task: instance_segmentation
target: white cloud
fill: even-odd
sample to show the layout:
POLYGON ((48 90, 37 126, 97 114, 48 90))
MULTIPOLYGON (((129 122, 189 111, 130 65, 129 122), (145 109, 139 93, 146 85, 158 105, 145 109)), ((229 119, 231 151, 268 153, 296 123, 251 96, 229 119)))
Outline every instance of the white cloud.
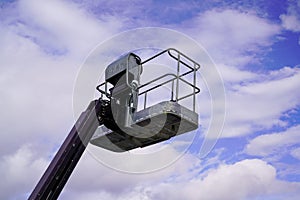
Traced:
POLYGON ((221 64, 216 64, 219 70, 223 80, 225 84, 234 84, 245 83, 249 81, 251 82, 254 78, 255 79, 259 78, 259 75, 253 72, 248 71, 244 70, 241 70, 235 67, 227 65, 220 63, 221 64))
POLYGON ((238 199, 255 199, 257 198, 268 199, 268 197, 276 196, 280 199, 296 199, 299 194, 300 185, 296 183, 289 183, 276 179, 276 171, 274 167, 261 160, 254 159, 252 160, 243 160, 236 163, 227 165, 223 164, 216 169, 209 171, 205 177, 195 177, 191 179, 171 182, 165 181, 162 178, 160 183, 147 183, 143 182, 141 186, 137 186, 130 189, 130 191, 117 195, 103 191, 100 187, 98 192, 89 192, 80 194, 76 193, 64 194, 66 198, 70 196, 80 200, 89 197, 97 198, 118 199, 131 199, 158 200, 162 199, 166 200, 173 199, 175 200, 184 199, 196 200, 201 199, 205 200, 214 199, 225 199, 231 200, 238 199))
POLYGON ((98 20, 77 4, 74 4, 70 2, 58 1, 57 0, 46 2, 48 3, 37 2, 33 0, 21 0, 18 4, 18 13, 23 23, 16 23, 17 27, 22 34, 26 34, 34 38, 39 43, 48 47, 75 54, 73 59, 80 58, 78 59, 83 59, 91 49, 100 42, 109 37, 114 33, 121 29, 122 25, 122 20, 108 15, 100 16, 98 20))
POLYGON ((282 22, 282 25, 285 29, 290 30, 295 32, 299 32, 300 30, 300 21, 297 16, 293 15, 288 15, 282 14, 284 15, 280 15, 280 18, 282 22))
POLYGON ((23 144, 30 143, 38 143, 42 141, 49 141, 43 146, 50 146, 62 140, 65 136, 73 122, 72 111, 72 92, 77 70, 92 47, 111 35, 122 26, 121 21, 109 16, 100 16, 98 20, 78 5, 70 2, 58 1, 54 1, 43 3, 30 0, 22 0, 11 5, 13 6, 7 8, 7 14, 1 23, 0 30, 1 37, 0 42, 1 67, 0 69, 1 99, 0 106, 2 111, 0 127, 3 131, 2 136, 7 139, 1 141, 1 154, 9 153, 23 144))
POLYGON ((29 142, 29 143, 47 138, 52 142, 54 137, 61 136, 61 128, 65 129, 69 128, 72 121, 71 108, 72 98, 71 100, 73 82, 76 74, 76 62, 67 59, 53 58, 45 54, 37 45, 30 40, 16 34, 5 27, 0 28, 2 37, 0 38, 1 44, 0 51, 1 55, 0 82, 1 86, 0 91, 1 100, 0 105, 2 111, 0 127, 4 130, 1 134, 5 140, 1 140, 1 154, 3 154, 17 148, 23 144, 29 142), (38 137, 43 133, 44 137, 38 137))
POLYGON ((222 137, 230 137, 244 135, 252 133, 257 130, 267 129, 276 126, 284 126, 286 125, 284 121, 280 120, 280 117, 286 112, 300 105, 299 98, 300 100, 300 94, 296 92, 297 88, 300 83, 300 71, 296 68, 285 67, 285 68, 271 72, 266 75, 257 75, 252 79, 245 83, 241 82, 240 84, 232 86, 227 92, 227 100, 228 104, 226 116, 226 121, 222 137))
MULTIPOLYGON (((285 115, 289 111, 300 105, 300 94, 296 92, 299 84, 300 84, 300 72, 298 68, 285 67, 281 69, 259 74, 245 70, 241 70, 233 67, 222 64, 218 64, 223 68, 220 71, 224 79, 226 90, 226 115, 225 124, 222 132, 221 137, 240 137, 246 135, 252 134, 256 131, 269 129, 275 126, 284 127, 288 124, 280 118, 285 115)), ((210 115, 210 105, 207 97, 205 91, 202 90, 201 99, 201 123, 204 128, 208 126, 206 117, 210 115)), ((208 137, 214 138, 217 135, 208 135, 208 137)))
POLYGON ((23 146, 12 154, 4 156, 0 160, 0 171, 1 179, 0 188, 1 186, 0 197, 2 199, 22 199, 27 198, 23 195, 34 187, 34 185, 37 181, 39 177, 45 169, 47 165, 47 161, 43 158, 36 155, 39 153, 34 152, 32 148, 28 146, 23 146))
MULTIPOLYGON (((0 105, 2 112, 0 125, 2 130, 8 130, 0 134, 5 139, 1 141, 1 175, 9 182, 1 184, 1 199, 14 199, 19 194, 30 191, 34 184, 41 174, 46 162, 41 156, 45 156, 53 144, 61 142, 73 122, 71 111, 72 86, 74 82, 77 67, 88 52, 94 45, 122 29, 126 20, 108 14, 95 17, 79 5, 64 1, 39 2, 31 0, 22 0, 17 3, 16 16, 10 16, 13 23, 2 24, 0 29, 1 41, 0 52, 1 56, 0 67, 1 98, 0 105), (26 143, 34 143, 34 148, 39 150, 35 154, 30 147, 19 147, 26 143), (26 169, 26 173, 22 173, 22 169, 26 169), (11 175, 12 179, 8 180, 11 175)), ((233 88, 228 98, 232 103, 229 108, 229 128, 236 128, 240 131, 228 131, 224 136, 237 136, 249 133, 256 126, 268 127, 276 123, 283 112, 298 104, 299 95, 294 92, 299 79, 299 73, 295 69, 287 68, 283 71, 272 72, 269 78, 251 72, 239 70, 233 66, 248 64, 255 57, 255 53, 260 50, 261 46, 265 47, 271 44, 270 39, 281 30, 278 26, 258 17, 252 13, 243 13, 232 10, 226 10, 219 12, 214 10, 206 12, 193 21, 196 28, 192 30, 190 35, 198 38, 210 51, 212 55, 220 61, 225 80, 230 83, 240 84, 247 80, 244 85, 233 88)), ((274 168, 259 160, 250 160, 242 161, 232 165, 223 165, 218 169, 208 172, 204 178, 189 180, 198 173, 197 169, 191 169, 192 164, 198 164, 193 158, 185 158, 175 165, 157 173, 142 175, 122 174, 99 165, 90 157, 84 156, 70 180, 62 197, 64 199, 155 199, 172 197, 172 199, 190 197, 190 199, 202 197, 208 199, 212 194, 223 199, 231 199, 265 194, 277 185, 274 168), (242 187, 236 195, 232 193, 240 183, 242 187), (269 184, 271 189, 265 186, 269 184)), ((287 185, 298 189, 297 184, 283 183, 283 193, 289 190, 284 187, 287 185)))
POLYGON ((221 62, 228 65, 234 65, 239 67, 248 63, 256 61, 255 56, 260 50, 260 48, 272 44, 272 37, 279 33, 281 28, 277 25, 257 16, 253 12, 245 13, 234 10, 225 9, 221 11, 215 10, 210 10, 200 14, 199 16, 190 22, 186 23, 190 25, 187 27, 188 31, 192 37, 196 37, 201 44, 205 47, 216 62, 221 62))
POLYGON ((205 200, 212 199, 254 199, 257 197, 262 197, 267 200, 268 196, 276 195, 277 197, 282 195, 286 198, 291 197, 297 197, 299 194, 299 184, 294 184, 280 181, 276 179, 276 172, 274 167, 260 160, 255 159, 253 160, 243 160, 231 165, 222 165, 215 170, 211 170, 205 178, 201 179, 196 178, 188 182, 176 184, 162 184, 152 188, 152 199, 196 199, 201 199, 205 200))
POLYGON ((296 199, 299 194, 300 185, 297 183, 291 183, 278 180, 275 168, 271 165, 259 159, 245 160, 240 161, 233 164, 220 164, 217 168, 202 172, 203 167, 202 163, 191 167, 191 163, 195 162, 199 158, 186 157, 181 160, 170 167, 163 170, 148 174, 128 174, 115 171, 100 165, 93 158, 86 154, 67 185, 60 199, 72 199, 81 200, 89 198, 98 199, 145 199, 143 200, 178 199, 201 199, 205 200, 212 199, 254 199, 259 198, 266 199, 273 196, 283 197, 279 199, 296 199), (190 176, 186 176, 188 172, 195 174, 190 176))
MULTIPOLYGON (((79 163, 68 183, 61 197, 63 199, 87 199, 87 197, 105 199, 149 199, 148 195, 147 188, 161 183, 166 181, 171 182, 186 181, 189 179, 194 177, 205 167, 200 160, 192 155, 188 154, 185 155, 176 162, 169 166, 154 172, 144 173, 135 173, 121 172, 106 166, 100 163, 94 157, 95 155, 91 156, 89 153, 85 153, 79 163)), ((164 163, 163 157, 156 156, 156 159, 145 161, 138 164, 136 158, 132 157, 129 159, 122 159, 122 157, 116 160, 119 164, 128 165, 132 164, 142 165, 146 168, 149 168, 149 165, 157 165, 153 162, 160 162, 164 163)), ((178 154, 178 152, 174 151, 169 154, 178 154)), ((145 153, 149 152, 146 148, 144 152, 145 153)))
MULTIPOLYGON (((275 36, 281 32, 280 26, 266 19, 259 17, 253 11, 247 13, 228 9, 210 10, 200 14, 194 20, 189 20, 182 30, 195 38, 205 47, 216 63, 226 86, 227 105, 226 112, 226 121, 222 137, 233 137, 250 134, 257 130, 266 129, 270 128, 275 125, 284 126, 285 122, 279 120, 283 113, 299 105, 299 95, 294 92, 299 84, 299 70, 295 68, 285 67, 281 69, 265 73, 258 73, 245 69, 245 66, 250 63, 261 62, 257 58, 265 54, 266 48, 270 47, 275 41, 275 36)), ((206 101, 200 103, 204 109, 201 110, 202 123, 206 126, 206 116, 210 111, 206 101)), ((207 67, 204 64, 203 68, 207 67)))
MULTIPOLYGON (((275 125, 285 126, 284 122, 280 120, 281 115, 286 111, 293 108, 299 104, 299 95, 291 91, 296 91, 299 82, 299 70, 287 67, 264 74, 260 74, 243 69, 247 64, 252 63, 261 62, 257 58, 265 53, 266 49, 273 44, 275 36, 281 32, 280 26, 266 19, 259 17, 253 11, 247 13, 228 9, 220 10, 210 10, 202 13, 196 18, 187 22, 188 25, 184 26, 187 30, 181 30, 187 32, 204 46, 217 64, 217 66, 225 82, 227 99, 226 120, 224 130, 221 137, 233 137, 250 134, 257 130, 269 128, 275 125)), ((201 110, 202 122, 205 126, 206 113, 201 110)), ((206 102, 201 102, 202 107, 207 108, 206 102)))
MULTIPOLYGON (((201 162, 198 158, 193 156, 194 155, 187 154, 183 156, 176 162, 165 164, 165 160, 168 160, 167 156, 173 157, 181 154, 174 149, 172 151, 171 148, 164 154, 156 154, 156 156, 150 156, 154 152, 149 152, 147 148, 140 150, 144 153, 138 152, 139 153, 131 152, 120 154, 109 152, 105 154, 105 152, 97 156, 93 150, 95 148, 100 149, 91 145, 87 148, 89 153, 84 154, 84 155, 78 164, 78 166, 75 170, 69 185, 70 186, 65 189, 70 190, 70 193, 80 190, 90 190, 94 191, 98 189, 117 194, 130 191, 129 190, 135 187, 158 183, 171 177, 181 177, 181 174, 185 174, 185 178, 189 178, 197 173, 192 169, 196 166, 201 169, 201 162), (144 168, 144 171, 126 171, 127 166, 134 166, 135 165, 139 168, 144 168), (105 158, 100 158, 101 155, 104 157, 108 156, 117 164, 113 165, 111 161, 110 164, 105 158), (146 169, 154 169, 157 165, 162 167, 151 171, 146 169), (131 156, 127 156, 126 154, 131 154, 131 156), (187 174, 189 170, 190 174, 187 174)), ((99 149, 99 151, 108 151, 99 149)))
POLYGON ((300 16, 299 12, 300 6, 300 1, 289 1, 288 4, 287 13, 285 14, 280 15, 281 23, 282 23, 282 27, 288 30, 295 32, 299 32, 300 30, 300 16))
MULTIPOLYGON (((266 134, 258 136, 250 141, 247 145, 245 151, 247 154, 252 155, 265 156, 276 155, 284 153, 287 151, 287 148, 299 143, 300 139, 300 127, 299 125, 290 128, 285 131, 277 133, 266 134)), ((297 158, 298 153, 299 149, 295 149, 295 150, 290 153, 297 158)))
POLYGON ((297 159, 300 160, 300 148, 296 148, 291 151, 291 155, 297 159))
POLYGON ((113 18, 95 19, 75 4, 59 1, 54 1, 43 3, 27 0, 21 0, 4 9, 11 9, 0 23, 0 67, 0 106, 1 110, 0 125, 1 130, 0 153, 0 172, 3 179, 1 186, 0 199, 24 199, 24 193, 31 191, 44 171, 50 152, 55 151, 68 132, 74 122, 72 112, 72 91, 78 67, 91 49, 96 44, 113 34, 115 30, 119 29, 120 22, 113 18))

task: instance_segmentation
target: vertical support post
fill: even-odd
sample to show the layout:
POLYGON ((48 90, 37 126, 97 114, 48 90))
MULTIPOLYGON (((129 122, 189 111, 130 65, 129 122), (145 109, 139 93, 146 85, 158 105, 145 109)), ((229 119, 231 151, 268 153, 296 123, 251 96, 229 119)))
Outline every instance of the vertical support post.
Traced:
POLYGON ((129 58, 131 57, 128 57, 127 60, 126 73, 126 83, 128 87, 132 89, 132 87, 129 82, 129 58))
POLYGON ((180 55, 178 52, 178 56, 177 69, 177 75, 176 90, 176 103, 178 101, 179 87, 179 81, 180 67, 180 55))
POLYGON ((171 101, 175 100, 174 99, 174 79, 172 82, 171 96, 171 101))
POLYGON ((147 97, 147 91, 144 95, 144 109, 146 109, 147 97))
POLYGON ((194 64, 194 78, 193 83, 194 87, 193 88, 193 110, 195 113, 195 108, 196 94, 196 87, 195 89, 196 83, 196 64, 194 64))

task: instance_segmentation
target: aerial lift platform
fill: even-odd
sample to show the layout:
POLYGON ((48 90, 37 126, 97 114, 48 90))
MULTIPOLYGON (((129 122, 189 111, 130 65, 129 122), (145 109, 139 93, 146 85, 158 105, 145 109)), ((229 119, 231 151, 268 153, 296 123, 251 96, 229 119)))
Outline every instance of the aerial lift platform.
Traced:
POLYGON ((167 140, 177 135, 189 132, 198 128, 198 115, 196 111, 196 94, 201 91, 196 85, 196 73, 201 65, 181 52, 173 48, 169 48, 143 61, 139 56, 131 52, 124 55, 108 66, 105 71, 105 82, 95 87, 100 93, 100 98, 91 102, 87 109, 82 113, 72 129, 28 199, 31 200, 52 200, 57 199, 88 144, 90 143, 97 146, 111 151, 120 153, 141 147, 141 148, 167 140), (175 61, 176 73, 166 73, 147 82, 141 84, 141 77, 144 65, 165 54, 175 61), (147 104, 148 96, 155 90, 156 90, 169 84, 171 85, 170 99, 149 106, 147 104), (180 97, 180 83, 191 89, 189 93, 180 97), (188 98, 192 98, 192 106, 188 108, 180 104, 181 101, 188 98), (138 109, 138 101, 143 97, 142 109, 138 109), (191 76, 192 78, 187 79, 187 75, 191 76), (185 67, 185 71, 180 69, 185 67))

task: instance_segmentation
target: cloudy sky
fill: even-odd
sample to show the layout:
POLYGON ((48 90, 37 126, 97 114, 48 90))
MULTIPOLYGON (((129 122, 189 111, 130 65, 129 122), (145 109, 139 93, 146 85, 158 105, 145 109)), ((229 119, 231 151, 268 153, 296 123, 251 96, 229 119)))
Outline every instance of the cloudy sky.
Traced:
MULTIPOLYGON (((218 71, 225 89, 226 103, 226 117, 222 132, 216 136, 205 134, 209 112, 205 88, 198 98, 203 123, 187 152, 183 156, 178 148, 169 148, 163 153, 137 164, 137 160, 120 158, 115 160, 116 163, 132 163, 144 167, 154 166, 156 162, 166 166, 148 173, 134 173, 115 168, 101 162, 88 152, 84 154, 60 197, 65 200, 101 199, 174 200, 189 199, 194 200, 205 199, 246 199, 297 200, 300 196, 300 18, 300 1, 294 0, 221 1, 217 0, 160 1, 152 0, 116 1, 54 0, 45 2, 32 0, 0 0, 0 126, 1 130, 0 151, 0 199, 11 200, 26 199, 36 184, 74 123, 73 94, 75 84, 85 59, 96 46, 108 40, 114 35, 138 28, 152 27, 165 28, 176 31, 189 37, 204 48, 218 71), (205 156, 199 154, 201 146, 204 140, 217 141, 213 149, 205 156), (181 157, 169 165, 162 162, 169 157, 181 157)), ((153 148, 125 154, 152 153, 153 148)), ((190 46, 178 45, 177 48, 189 49, 190 46)))

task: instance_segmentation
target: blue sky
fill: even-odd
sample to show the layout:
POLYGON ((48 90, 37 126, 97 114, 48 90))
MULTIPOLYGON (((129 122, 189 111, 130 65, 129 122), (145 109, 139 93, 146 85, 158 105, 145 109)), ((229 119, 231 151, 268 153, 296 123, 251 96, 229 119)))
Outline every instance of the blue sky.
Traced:
MULTIPOLYGON (((299 90, 300 81, 300 1, 267 0, 251 1, 198 1, 194 0, 186 1, 96 1, 74 0, 62 1, 56 0, 45 2, 30 0, 10 1, 0 1, 0 106, 2 113, 0 121, 1 134, 0 147, 0 174, 2 178, 0 185, 0 199, 14 200, 25 199, 38 181, 57 149, 74 123, 73 91, 84 60, 97 45, 117 34, 137 28, 154 27, 171 29, 190 37, 204 48, 214 63, 224 83, 226 99, 226 116, 224 126, 220 136, 206 135, 211 117, 209 93, 205 87, 198 98, 202 125, 189 149, 182 157, 178 149, 170 147, 165 153, 140 163, 133 159, 129 160, 120 156, 118 165, 125 163, 135 164, 146 168, 161 164, 169 157, 181 157, 177 161, 155 172, 137 174, 121 172, 100 162, 90 153, 85 153, 78 165, 60 198, 68 200, 95 199, 143 199, 148 200, 175 199, 243 199, 297 200, 300 196, 300 95, 299 90), (199 150, 205 138, 217 142, 213 149, 204 157, 199 156, 199 150)), ((127 154, 146 153, 150 155, 160 145, 127 154)), ((189 47, 178 43, 177 49, 189 49, 189 47)), ((201 70, 209 70, 204 64, 201 70)), ((179 139, 169 141, 175 143, 179 139)))

